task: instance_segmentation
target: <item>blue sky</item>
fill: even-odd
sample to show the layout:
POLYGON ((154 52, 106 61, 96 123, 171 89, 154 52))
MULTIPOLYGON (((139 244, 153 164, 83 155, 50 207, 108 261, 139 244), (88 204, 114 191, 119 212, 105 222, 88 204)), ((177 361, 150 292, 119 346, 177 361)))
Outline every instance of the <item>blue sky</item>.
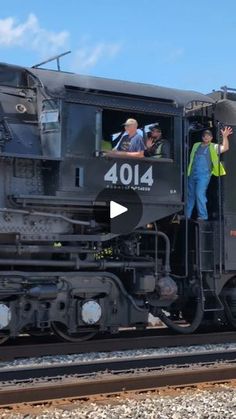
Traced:
POLYGON ((79 73, 148 83, 179 88, 197 90, 205 93, 225 85, 236 87, 235 65, 236 61, 235 47, 236 37, 236 0, 168 0, 23 0, 8 0, 1 2, 0 17, 0 61, 26 66, 30 66, 54 54, 69 50, 73 52, 62 60, 62 68, 67 71, 73 71, 79 73))

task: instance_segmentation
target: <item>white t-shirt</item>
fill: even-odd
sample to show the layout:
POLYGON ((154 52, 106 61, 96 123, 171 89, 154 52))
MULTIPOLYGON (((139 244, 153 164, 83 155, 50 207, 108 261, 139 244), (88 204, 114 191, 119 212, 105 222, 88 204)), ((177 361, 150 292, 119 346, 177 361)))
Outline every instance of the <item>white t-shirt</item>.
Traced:
POLYGON ((220 153, 224 152, 224 146, 222 144, 218 145, 220 144, 213 143, 215 149, 218 155, 219 153, 219 148, 218 147, 220 146, 220 153))

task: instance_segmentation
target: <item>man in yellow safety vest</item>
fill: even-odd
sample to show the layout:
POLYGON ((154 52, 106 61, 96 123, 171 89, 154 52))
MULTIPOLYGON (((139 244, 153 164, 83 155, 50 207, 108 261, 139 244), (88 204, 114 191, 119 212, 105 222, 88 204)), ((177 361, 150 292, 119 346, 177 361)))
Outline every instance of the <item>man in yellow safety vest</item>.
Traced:
POLYGON ((190 160, 188 168, 188 188, 187 211, 187 217, 190 218, 195 204, 196 204, 199 220, 208 220, 208 214, 206 204, 207 202, 206 193, 209 182, 212 175, 219 176, 225 175, 226 173, 223 166, 219 161, 219 154, 226 152, 229 148, 229 143, 228 138, 233 132, 232 128, 226 126, 221 132, 223 139, 222 145, 212 143, 213 136, 211 130, 205 130, 202 135, 202 142, 195 143, 192 148, 190 156, 190 160))

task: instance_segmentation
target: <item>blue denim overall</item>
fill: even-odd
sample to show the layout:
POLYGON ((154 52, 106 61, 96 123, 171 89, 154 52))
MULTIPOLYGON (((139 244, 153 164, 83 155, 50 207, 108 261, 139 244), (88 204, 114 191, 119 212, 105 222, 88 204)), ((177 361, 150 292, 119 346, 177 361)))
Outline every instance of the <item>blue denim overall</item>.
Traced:
POLYGON ((209 146, 204 146, 200 145, 196 151, 193 162, 190 176, 188 178, 188 192, 187 213, 187 217, 190 218, 195 204, 196 203, 197 210, 199 219, 207 220, 208 216, 206 204, 207 202, 206 193, 207 189, 211 176, 212 169, 212 165, 210 153, 209 146))

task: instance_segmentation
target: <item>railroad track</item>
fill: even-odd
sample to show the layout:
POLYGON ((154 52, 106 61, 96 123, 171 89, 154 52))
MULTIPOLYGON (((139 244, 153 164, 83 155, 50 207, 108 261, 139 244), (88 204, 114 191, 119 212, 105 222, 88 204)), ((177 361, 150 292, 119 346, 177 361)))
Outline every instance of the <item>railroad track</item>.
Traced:
POLYGON ((51 336, 47 337, 48 342, 43 339, 35 338, 32 344, 32 339, 19 339, 13 344, 0 345, 0 361, 10 361, 19 358, 37 357, 51 355, 65 355, 79 353, 87 353, 92 352, 128 350, 137 349, 144 349, 177 346, 186 346, 206 344, 215 344, 232 343, 236 342, 236 331, 204 333, 199 333, 190 335, 168 334, 168 330, 161 329, 157 334, 152 331, 147 334, 134 333, 134 331, 123 332, 115 337, 111 337, 103 339, 94 339, 90 341, 77 343, 59 342, 51 336))
POLYGON ((176 386, 191 385, 203 382, 223 382, 236 379, 236 351, 226 350, 222 352, 208 352, 162 356, 154 356, 120 359, 72 364, 49 365, 31 368, 1 369, 0 374, 1 379, 0 388, 0 406, 3 407, 26 402, 36 403, 63 398, 85 398, 93 395, 120 393, 124 391, 145 391, 166 386, 176 386))

